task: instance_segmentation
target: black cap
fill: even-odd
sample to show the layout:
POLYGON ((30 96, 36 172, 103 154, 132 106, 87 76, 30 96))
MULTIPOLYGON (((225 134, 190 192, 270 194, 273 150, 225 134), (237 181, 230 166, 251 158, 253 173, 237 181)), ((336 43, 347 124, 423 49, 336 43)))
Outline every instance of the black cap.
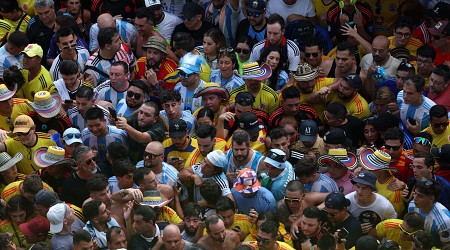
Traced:
POLYGON ((358 74, 350 73, 343 77, 346 82, 353 88, 358 89, 360 89, 362 85, 362 81, 359 75, 358 74))
POLYGON ((187 122, 181 119, 175 119, 171 121, 170 122, 169 129, 169 133, 170 137, 182 137, 186 135, 187 133, 187 122))
POLYGON ((339 192, 333 192, 328 195, 325 200, 325 207, 335 209, 340 209, 351 206, 350 205, 350 200, 345 198, 345 195, 339 192))
POLYGON ((450 4, 443 2, 439 2, 438 4, 437 2, 433 9, 429 9, 425 11, 425 16, 433 17, 437 17, 443 20, 447 18, 450 12, 450 4))
POLYGON ((243 113, 242 113, 239 119, 239 128, 246 131, 250 134, 256 133, 260 131, 260 130, 265 127, 259 122, 258 117, 253 113, 248 111, 243 113))
POLYGON ((377 239, 372 236, 368 235, 366 235, 359 238, 358 239, 355 243, 355 250, 377 250, 378 248, 378 243, 377 239))
POLYGON ((348 147, 352 145, 352 141, 348 138, 347 137, 346 133, 343 129, 337 128, 331 128, 324 136, 324 142, 328 144, 340 144, 344 146, 344 147, 348 147))
POLYGON ((450 163, 450 144, 444 144, 443 146, 439 147, 431 148, 430 152, 434 157, 435 159, 440 160, 445 162, 450 163))
POLYGON ((1 1, 0 4, 0 11, 3 12, 8 13, 18 9, 20 9, 19 6, 18 1, 1 1))
POLYGON ((253 13, 259 13, 257 14, 263 13, 266 9, 266 1, 264 0, 246 0, 246 10, 253 13))
POLYGON ((235 103, 236 103, 243 106, 248 106, 253 105, 253 103, 255 99, 249 92, 241 92, 237 94, 235 98, 235 103))
POLYGON ((199 4, 192 2, 188 2, 183 6, 182 13, 185 18, 190 18, 197 15, 202 15, 204 11, 204 10, 199 4))

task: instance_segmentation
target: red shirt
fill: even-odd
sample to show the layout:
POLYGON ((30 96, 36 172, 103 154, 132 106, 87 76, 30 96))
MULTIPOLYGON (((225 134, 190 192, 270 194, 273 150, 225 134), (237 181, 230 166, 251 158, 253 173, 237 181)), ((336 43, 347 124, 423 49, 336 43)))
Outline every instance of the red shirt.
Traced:
POLYGON ((409 166, 412 162, 413 158, 408 154, 404 151, 402 149, 402 152, 398 159, 394 162, 391 162, 390 165, 391 168, 395 168, 398 170, 394 175, 396 178, 406 183, 409 178, 413 175, 413 171, 411 170, 409 166))

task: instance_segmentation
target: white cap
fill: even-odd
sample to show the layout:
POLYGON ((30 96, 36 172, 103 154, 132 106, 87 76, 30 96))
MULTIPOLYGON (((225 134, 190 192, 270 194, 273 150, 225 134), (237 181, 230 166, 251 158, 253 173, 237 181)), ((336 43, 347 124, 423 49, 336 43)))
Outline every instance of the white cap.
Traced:
POLYGON ((157 5, 161 5, 161 4, 160 0, 145 0, 145 6, 148 7, 154 6, 157 5))
POLYGON ((67 210, 67 205, 64 203, 59 203, 49 208, 47 215, 47 219, 49 220, 50 224, 50 231, 53 233, 58 233, 62 231, 63 227, 65 215, 68 209, 67 210))
POLYGON ((264 160, 264 162, 269 164, 276 168, 281 169, 285 169, 286 166, 285 163, 287 159, 286 160, 286 155, 282 150, 278 149, 271 149, 267 154, 264 160))
POLYGON ((65 130, 63 134, 63 139, 65 143, 65 144, 70 145, 76 142, 83 143, 83 142, 81 138, 81 133, 78 129, 74 128, 69 128, 65 130))

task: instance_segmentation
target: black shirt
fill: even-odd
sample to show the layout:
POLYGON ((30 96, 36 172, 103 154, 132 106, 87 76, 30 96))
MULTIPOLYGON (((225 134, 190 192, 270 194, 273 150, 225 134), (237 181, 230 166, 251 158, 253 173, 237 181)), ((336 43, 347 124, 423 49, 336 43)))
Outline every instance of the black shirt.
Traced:
POLYGON ((343 129, 346 133, 347 137, 352 140, 352 146, 351 148, 355 150, 361 145, 364 140, 364 136, 363 131, 364 125, 363 121, 353 116, 348 116, 347 118, 348 122, 338 127, 339 128, 343 129))
POLYGON ((73 126, 68 116, 66 115, 60 118, 52 118, 46 122, 45 123, 40 120, 39 119, 37 114, 33 113, 28 115, 33 119, 36 127, 36 132, 48 133, 49 130, 55 130, 61 135, 63 135, 64 131, 69 128, 73 126))
POLYGON ((347 250, 348 249, 352 248, 355 244, 359 237, 363 236, 361 226, 359 220, 349 214, 349 217, 346 219, 341 223, 337 225, 334 225, 330 223, 327 224, 330 226, 329 230, 330 234, 335 234, 336 230, 344 228, 348 231, 348 236, 345 238, 346 240, 345 246, 347 250))
POLYGON ((173 41, 174 35, 178 32, 185 32, 189 33, 193 37, 195 44, 195 46, 202 46, 203 44, 203 38, 205 33, 210 29, 216 26, 208 22, 202 22, 202 23, 201 27, 197 30, 190 30, 185 26, 184 22, 179 24, 174 28, 174 29, 172 33, 171 41, 173 41))
POLYGON ((83 204, 84 201, 89 198, 90 194, 86 186, 87 181, 80 178, 77 173, 74 173, 62 183, 62 190, 61 197, 64 201, 75 205, 81 208, 83 204))

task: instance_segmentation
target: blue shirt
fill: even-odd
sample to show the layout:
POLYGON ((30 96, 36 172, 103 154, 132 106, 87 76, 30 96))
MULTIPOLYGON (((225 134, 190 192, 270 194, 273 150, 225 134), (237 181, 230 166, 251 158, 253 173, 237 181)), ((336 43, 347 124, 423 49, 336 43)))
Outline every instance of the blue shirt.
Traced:
POLYGON ((312 192, 330 193, 333 192, 339 192, 339 189, 337 185, 334 180, 324 174, 320 173, 319 176, 318 180, 312 184, 311 191, 312 192))
POLYGON ((256 193, 256 195, 250 198, 244 198, 242 194, 238 192, 233 188, 231 190, 233 196, 235 200, 237 205, 238 211, 237 213, 244 214, 248 215, 251 208, 256 210, 259 215, 265 212, 269 212, 276 213, 276 209, 277 203, 273 195, 269 190, 262 186, 256 193))
MULTIPOLYGON (((278 177, 268 180, 266 188, 271 191, 276 201, 278 201, 284 198, 286 187, 288 183, 292 180, 295 180, 295 175, 294 170, 292 166, 289 162, 285 162, 286 167, 283 171, 278 177)), ((263 179, 269 178, 271 177, 267 176, 263 179)), ((266 183, 264 180, 261 181, 266 183)))
POLYGON ((108 125, 108 132, 105 137, 100 137, 102 138, 97 137, 90 131, 86 127, 82 132, 82 138, 83 144, 89 147, 93 150, 98 151, 98 162, 106 162, 106 149, 108 145, 112 142, 118 142, 123 144, 128 148, 128 137, 127 133, 123 130, 119 129, 114 126, 108 125))
POLYGON ((415 106, 408 104, 404 103, 404 94, 403 90, 398 93, 397 98, 397 103, 399 107, 401 119, 405 124, 407 119, 411 118, 415 119, 420 126, 420 130, 423 130, 429 126, 429 111, 436 103, 427 97, 423 96, 423 102, 419 106, 415 106))
POLYGON ((237 76, 233 73, 233 75, 228 79, 223 78, 219 69, 212 71, 210 77, 210 81, 213 82, 220 84, 221 87, 226 88, 229 92, 235 88, 240 86, 244 84, 245 83, 243 79, 241 77, 237 76))

